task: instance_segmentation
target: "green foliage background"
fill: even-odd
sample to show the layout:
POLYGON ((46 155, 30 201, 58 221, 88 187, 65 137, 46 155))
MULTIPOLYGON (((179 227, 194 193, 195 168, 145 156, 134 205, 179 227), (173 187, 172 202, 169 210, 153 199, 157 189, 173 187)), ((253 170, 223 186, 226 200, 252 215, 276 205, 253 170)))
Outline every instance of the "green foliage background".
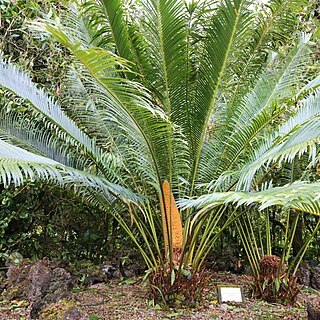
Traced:
MULTIPOLYGON (((20 188, 11 187, 7 189, 0 185, 0 266, 5 264, 7 260, 26 258, 37 259, 45 257, 71 260, 76 261, 83 259, 88 259, 99 262, 107 258, 114 250, 118 250, 127 240, 117 223, 109 214, 85 203, 70 190, 62 189, 56 186, 37 181, 30 181, 20 188)), ((0 49, 6 58, 10 57, 13 62, 32 74, 32 79, 57 98, 60 94, 60 87, 66 72, 72 61, 65 49, 46 35, 40 33, 34 34, 28 27, 28 23, 37 18, 42 17, 44 13, 51 18, 59 15, 71 4, 69 0, 30 1, 26 0, 0 0, 0 49)), ((21 99, 14 97, 7 91, 0 89, 0 105, 8 111, 18 109, 23 114, 27 114, 27 105, 21 99)))

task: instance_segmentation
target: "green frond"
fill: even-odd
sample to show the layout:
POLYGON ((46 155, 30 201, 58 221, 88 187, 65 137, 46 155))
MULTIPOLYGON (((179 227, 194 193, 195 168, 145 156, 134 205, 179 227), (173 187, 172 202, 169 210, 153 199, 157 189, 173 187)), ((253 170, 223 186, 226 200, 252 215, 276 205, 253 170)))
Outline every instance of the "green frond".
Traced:
POLYGON ((186 77, 187 31, 186 27, 187 25, 185 5, 182 0, 173 1, 163 0, 152 0, 150 1, 142 1, 144 14, 142 23, 152 59, 151 63, 153 75, 157 75, 154 80, 155 84, 153 85, 162 96, 158 97, 161 101, 164 109, 169 118, 173 117, 173 119, 183 116, 177 110, 181 103, 185 103, 186 93, 186 77))
POLYGON ((0 63, 0 85, 26 100, 29 101, 33 108, 38 112, 43 115, 47 128, 53 131, 58 138, 73 146, 78 149, 78 152, 85 152, 88 158, 96 164, 98 169, 107 175, 108 171, 107 164, 103 163, 104 157, 100 149, 96 144, 94 140, 90 138, 87 134, 80 130, 78 126, 64 113, 58 103, 46 95, 43 89, 39 89, 33 84, 28 76, 22 73, 19 69, 12 65, 1 60, 0 63))
POLYGON ((227 128, 231 130, 236 127, 241 127, 247 123, 248 119, 252 119, 262 111, 270 109, 276 101, 279 104, 291 99, 295 95, 297 88, 299 88, 305 80, 304 74, 306 66, 310 61, 310 57, 312 52, 309 45, 310 35, 302 35, 298 44, 292 48, 282 65, 282 63, 277 62, 276 66, 270 66, 261 76, 253 88, 240 103, 241 105, 237 108, 235 110, 231 123, 227 128))
POLYGON ((306 84, 305 86, 300 89, 296 95, 296 99, 302 98, 306 96, 309 93, 317 89, 320 85, 320 75, 319 75, 313 79, 306 84))
POLYGON ((239 46, 241 47, 243 41, 246 36, 247 26, 250 24, 251 18, 248 7, 248 2, 244 0, 224 0, 214 16, 206 34, 203 54, 200 58, 200 75, 197 81, 197 90, 193 105, 189 111, 192 119, 196 119, 192 124, 193 138, 190 145, 192 157, 194 161, 193 166, 192 181, 195 182, 203 144, 210 117, 215 107, 220 89, 229 66, 229 62, 233 60, 232 55, 233 51, 239 46))
POLYGON ((259 145, 255 149, 249 157, 249 163, 241 169, 240 174, 239 181, 237 185, 237 190, 244 188, 247 190, 249 189, 256 173, 263 165, 269 166, 272 163, 292 162, 295 157, 300 156, 305 153, 309 153, 311 163, 315 163, 317 152, 317 146, 320 141, 320 106, 319 92, 302 101, 301 106, 301 110, 295 115, 288 119, 288 121, 282 125, 275 131, 265 136, 265 140, 259 145))
POLYGON ((308 4, 307 0, 270 0, 267 4, 263 4, 261 8, 257 8, 256 18, 253 24, 253 32, 251 39, 249 39, 247 47, 243 51, 235 69, 238 81, 233 88, 232 105, 238 101, 239 94, 246 92, 251 88, 254 83, 256 78, 261 74, 266 63, 270 58, 273 52, 277 52, 280 47, 284 45, 289 44, 296 35, 292 32, 297 26, 299 19, 299 14, 304 11, 308 4))
MULTIPOLYGON (((189 115, 187 110, 190 103, 189 73, 188 60, 188 35, 186 13, 186 7, 182 0, 175 1, 161 0, 153 0, 151 1, 142 1, 142 9, 144 14, 139 25, 140 31, 145 40, 149 53, 149 73, 146 78, 146 86, 150 87, 154 92, 156 101, 164 111, 174 126, 179 126, 178 131, 182 131, 178 141, 187 141, 182 144, 188 144, 190 123, 189 115)), ((178 136, 175 129, 168 127, 167 137, 168 143, 168 150, 167 165, 170 169, 166 178, 175 184, 172 180, 177 180, 177 176, 181 175, 178 168, 181 163, 187 163, 188 153, 179 151, 175 148, 180 145, 174 140, 178 136)))
MULTIPOLYGON (((91 44, 95 46, 110 50, 114 48, 113 37, 111 27, 107 17, 100 1, 88 0, 84 0, 79 10, 78 19, 84 19, 92 32, 91 35, 91 44)), ((75 30, 79 30, 78 29, 75 25, 75 30)), ((66 14, 69 15, 69 13, 66 14)))
POLYGON ((71 187, 92 189, 99 191, 101 195, 107 199, 112 200, 114 196, 136 202, 140 200, 139 197, 134 194, 128 189, 108 181, 104 178, 82 171, 77 170, 63 165, 50 159, 30 152, 15 146, 13 146, 5 142, 0 139, 0 178, 5 187, 13 183, 16 187, 20 185, 28 179, 39 179, 50 180, 58 184, 71 187))
POLYGON ((145 81, 149 76, 148 67, 150 55, 147 47, 139 29, 138 22, 141 18, 139 13, 141 9, 138 3, 131 3, 129 7, 122 1, 117 0, 112 2, 104 0, 95 1, 91 0, 87 0, 81 5, 84 14, 79 17, 90 15, 90 19, 86 21, 91 30, 91 45, 107 49, 130 62, 130 68, 136 73, 125 73, 124 75, 130 79, 138 79, 145 84, 153 81, 145 81))
POLYGON ((143 159, 148 165, 148 171, 143 167, 143 171, 147 171, 152 183, 161 186, 161 181, 171 176, 170 171, 172 167, 167 164, 172 158, 171 147, 167 147, 169 143, 168 132, 172 132, 170 123, 166 120, 166 116, 158 107, 153 105, 150 99, 148 92, 138 83, 120 77, 120 73, 127 72, 124 68, 126 63, 123 59, 118 57, 111 53, 99 48, 82 49, 76 42, 74 45, 60 27, 46 24, 44 27, 74 54, 87 70, 100 87, 100 92, 96 96, 104 107, 100 113, 104 122, 108 121, 117 124, 119 130, 125 133, 133 145, 132 150, 136 150, 141 157, 130 157, 139 162, 143 159))
POLYGON ((271 206, 280 206, 285 209, 293 209, 317 215, 320 215, 320 183, 309 183, 300 181, 292 184, 281 187, 270 188, 256 192, 228 192, 214 193, 201 196, 196 199, 183 199, 178 202, 181 207, 185 209, 188 208, 205 208, 207 209, 222 205, 230 204, 234 204, 238 206, 251 206, 255 204, 259 205, 258 209, 263 210, 271 206))
POLYGON ((200 170, 201 175, 200 178, 206 182, 217 179, 215 186, 218 187, 223 180, 218 177, 226 171, 237 170, 247 163, 247 154, 252 149, 252 145, 258 143, 259 139, 264 139, 265 134, 277 119, 288 109, 287 104, 295 94, 296 90, 304 81, 304 71, 307 64, 310 60, 311 51, 308 45, 309 36, 304 36, 298 44, 291 51, 284 64, 279 67, 266 70, 251 92, 247 94, 233 111, 230 117, 217 122, 217 130, 216 135, 223 139, 215 138, 208 142, 205 148, 200 170))
POLYGON ((113 152, 116 148, 115 137, 117 134, 117 128, 112 123, 103 121, 104 116, 100 114, 102 109, 104 111, 104 105, 100 103, 100 100, 95 98, 93 92, 98 92, 99 90, 98 86, 93 83, 90 75, 83 66, 81 63, 74 63, 74 67, 70 68, 66 76, 66 79, 63 84, 65 88, 61 97, 60 97, 62 105, 69 106, 64 110, 71 119, 75 121, 80 128, 85 131, 90 137, 94 137, 98 146, 105 151, 113 152))
POLYGON ((64 140, 60 139, 50 129, 43 125, 43 121, 39 121, 39 118, 35 119, 29 115, 27 116, 21 116, 14 111, 6 112, 0 109, 0 138, 5 141, 11 144, 32 152, 38 154, 45 156, 53 160, 63 164, 69 166, 79 169, 90 166, 90 160, 76 150, 73 145, 66 144, 64 140))
POLYGON ((116 52, 120 57, 124 58, 129 61, 134 62, 133 55, 133 49, 131 45, 129 32, 126 24, 124 15, 123 10, 123 1, 119 0, 107 1, 109 0, 99 0, 100 5, 103 9, 109 22, 110 27, 115 45, 116 45, 116 52))
POLYGON ((258 45, 267 48, 276 48, 284 44, 286 39, 291 39, 295 36, 292 32, 295 28, 299 20, 299 14, 306 11, 307 7, 309 4, 307 0, 270 0, 265 6, 265 10, 262 10, 261 14, 257 22, 257 27, 256 32, 260 35, 258 45))
MULTIPOLYGON (((95 41, 95 31, 90 24, 91 20, 88 21, 85 15, 81 13, 81 12, 74 2, 67 11, 66 9, 60 16, 58 21, 62 20, 60 21, 65 24, 65 29, 68 30, 69 37, 71 37, 74 42, 79 42, 82 46, 87 47, 91 46, 95 41)), ((36 22, 33 23, 29 26, 36 31, 38 31, 36 22)), ((109 39, 106 36, 105 39, 109 39)))

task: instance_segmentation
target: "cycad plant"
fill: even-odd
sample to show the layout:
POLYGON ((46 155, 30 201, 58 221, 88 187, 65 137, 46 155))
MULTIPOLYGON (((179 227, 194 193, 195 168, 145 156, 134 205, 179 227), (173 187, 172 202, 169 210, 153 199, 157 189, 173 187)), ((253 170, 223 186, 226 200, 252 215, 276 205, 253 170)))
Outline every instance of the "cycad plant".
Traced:
POLYGON ((298 223, 304 213, 293 209, 284 210, 277 207, 268 208, 258 217, 257 216, 255 208, 249 209, 246 208, 235 225, 245 251, 252 271, 253 279, 253 288, 256 297, 261 298, 267 301, 293 305, 299 292, 297 272, 300 264, 311 242, 318 231, 320 226, 320 219, 316 216, 317 221, 316 225, 308 231, 304 230, 299 250, 294 250, 294 240, 298 233, 298 223), (273 231, 277 227, 276 233, 273 231), (258 218, 259 223, 255 221, 258 218))
POLYGON ((74 58, 61 100, 56 102, 33 84, 27 76, 5 60, 0 63, 0 86, 26 100, 29 108, 27 116, 1 109, 0 174, 3 183, 19 185, 27 178, 47 179, 71 187, 89 201, 112 213, 137 246, 150 269, 148 275, 154 293, 169 303, 172 299, 193 300, 205 282, 203 267, 207 254, 223 228, 236 220, 241 212, 235 204, 262 203, 262 209, 272 204, 319 214, 319 186, 318 182, 300 181, 274 188, 269 175, 285 162, 289 162, 305 153, 311 154, 306 170, 311 170, 318 160, 317 144, 320 138, 319 121, 320 105, 318 88, 320 77, 315 76, 313 52, 317 39, 307 34, 295 35, 294 30, 309 2, 302 0, 271 0, 263 6, 247 0, 195 1, 186 4, 183 0, 95 0, 88 0, 75 7, 63 17, 54 21, 47 20, 32 24, 38 33, 44 30, 69 49, 74 58), (184 211, 178 211, 176 198, 183 198, 184 211), (198 200, 189 199, 204 194, 198 200), (195 212, 194 206, 203 207, 195 212))

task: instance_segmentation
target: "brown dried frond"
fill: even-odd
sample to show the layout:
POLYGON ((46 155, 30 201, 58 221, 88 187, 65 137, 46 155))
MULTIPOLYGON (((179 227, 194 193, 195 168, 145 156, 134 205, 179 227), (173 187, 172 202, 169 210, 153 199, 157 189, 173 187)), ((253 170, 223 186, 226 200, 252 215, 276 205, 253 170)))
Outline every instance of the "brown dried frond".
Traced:
POLYGON ((262 257, 259 263, 260 265, 260 275, 267 278, 276 277, 279 273, 279 268, 281 268, 281 261, 279 257, 274 255, 266 255, 262 257))

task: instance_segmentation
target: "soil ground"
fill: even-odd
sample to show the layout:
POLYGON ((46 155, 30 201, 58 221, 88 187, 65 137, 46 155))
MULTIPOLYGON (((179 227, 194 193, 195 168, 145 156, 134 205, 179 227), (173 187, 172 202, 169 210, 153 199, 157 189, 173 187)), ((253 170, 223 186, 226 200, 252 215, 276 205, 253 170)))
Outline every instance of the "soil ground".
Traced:
MULTIPOLYGON (((154 305, 148 297, 147 289, 143 287, 140 279, 128 279, 121 282, 113 280, 108 283, 104 283, 96 284, 86 289, 76 288, 73 292, 73 299, 76 305, 83 310, 89 315, 91 320, 119 319, 126 320, 135 319, 148 320, 159 319, 166 320, 177 319, 192 320, 207 319, 242 320, 271 319, 280 319, 284 320, 293 319, 302 320, 307 319, 306 303, 313 300, 320 301, 320 291, 305 288, 301 288, 301 292, 297 301, 294 307, 287 307, 276 304, 271 304, 251 298, 250 295, 249 277, 225 273, 215 273, 212 280, 206 289, 204 302, 200 307, 191 309, 171 309, 163 310, 158 304, 154 305), (218 304, 216 292, 216 283, 233 284, 242 284, 246 296, 244 303, 236 304, 218 304)), ((12 301, 10 302, 0 301, 0 320, 25 320, 30 319, 29 314, 30 306, 24 301, 12 301)))

